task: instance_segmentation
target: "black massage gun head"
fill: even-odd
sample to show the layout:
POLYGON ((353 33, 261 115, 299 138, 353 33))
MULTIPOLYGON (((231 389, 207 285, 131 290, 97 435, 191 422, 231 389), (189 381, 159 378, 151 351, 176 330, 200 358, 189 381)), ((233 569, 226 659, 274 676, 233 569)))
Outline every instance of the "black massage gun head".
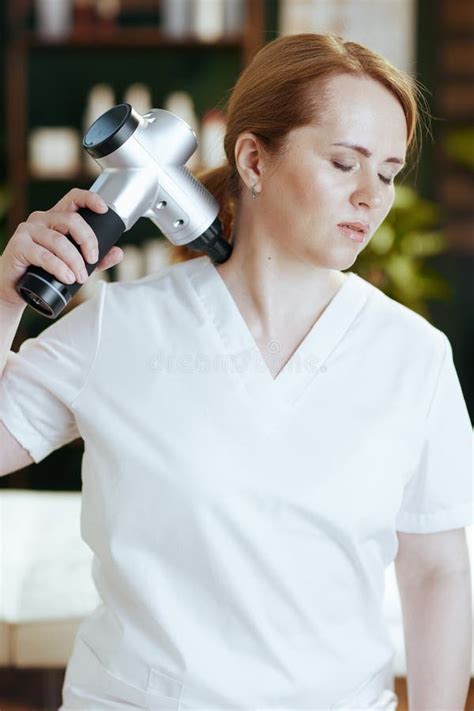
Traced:
POLYGON ((222 224, 219 217, 216 217, 214 221, 201 236, 186 244, 186 247, 194 251, 204 251, 210 258, 213 263, 222 263, 226 261, 230 258, 233 248, 231 244, 223 237, 222 224))
POLYGON ((90 155, 95 158, 100 158, 110 154, 122 146, 135 131, 139 125, 139 115, 134 110, 131 105, 126 103, 115 106, 103 114, 90 126, 85 135, 82 142, 83 146, 90 155))

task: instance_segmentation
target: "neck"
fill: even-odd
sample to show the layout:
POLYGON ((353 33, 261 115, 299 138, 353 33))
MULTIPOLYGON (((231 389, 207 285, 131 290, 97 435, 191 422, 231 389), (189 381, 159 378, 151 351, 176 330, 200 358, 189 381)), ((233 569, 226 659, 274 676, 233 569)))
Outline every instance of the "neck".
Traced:
POLYGON ((277 237, 269 234, 264 225, 258 223, 257 218, 247 219, 241 214, 237 217, 233 240, 233 250, 230 258, 216 268, 249 325, 256 333, 269 336, 279 332, 284 325, 296 321, 306 323, 314 321, 341 286, 346 277, 341 271, 313 265, 291 250, 291 238, 283 233, 277 237))

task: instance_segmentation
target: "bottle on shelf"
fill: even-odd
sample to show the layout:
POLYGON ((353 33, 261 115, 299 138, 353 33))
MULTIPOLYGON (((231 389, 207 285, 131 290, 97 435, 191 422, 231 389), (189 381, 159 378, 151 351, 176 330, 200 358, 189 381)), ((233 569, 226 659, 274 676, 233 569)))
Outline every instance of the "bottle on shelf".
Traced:
POLYGON ((225 0, 224 5, 224 34, 228 36, 237 35, 242 33, 244 26, 245 11, 244 6, 244 0, 225 0))
POLYGON ((171 263, 170 258, 170 244, 166 238, 161 238, 157 236, 157 237, 146 240, 142 243, 142 246, 144 258, 144 275, 150 275, 158 272, 171 263))
POLYGON ((71 32, 73 24, 73 11, 72 0, 35 0, 35 24, 38 34, 41 38, 48 39, 59 40, 68 36, 71 32))
MULTIPOLYGON (((311 31, 310 29, 314 24, 314 14, 315 10, 313 0, 283 0, 280 5, 279 12, 279 26, 281 35, 289 35, 311 31)), ((328 8, 323 8, 323 12, 331 14, 334 8, 328 3, 328 8)), ((337 2, 333 4, 337 7, 337 2)))
POLYGON ((66 126, 62 127, 40 127, 33 129, 30 133, 28 141, 28 151, 29 171, 32 178, 43 179, 56 178, 63 179, 74 178, 79 170, 81 161, 80 152, 80 138, 79 131, 73 127, 66 126))
POLYGON ((145 268, 143 251, 140 246, 129 244, 128 245, 120 246, 124 253, 122 260, 115 266, 116 280, 119 281, 131 281, 140 278, 144 275, 145 268))
POLYGON ((130 85, 125 92, 123 101, 130 104, 138 113, 142 114, 146 113, 153 108, 152 101, 151 92, 149 88, 146 84, 137 82, 130 85))
POLYGON ((193 5, 193 32, 202 42, 210 42, 217 41, 222 38, 225 32, 224 0, 194 0, 193 5))
POLYGON ((200 157, 200 133, 199 122, 195 112, 193 99, 187 92, 181 91, 175 91, 166 96, 163 106, 164 109, 170 111, 178 116, 188 123, 195 132, 197 136, 198 147, 195 152, 186 163, 186 167, 191 171, 199 170, 201 164, 200 157))
POLYGON ((161 10, 161 28, 166 35, 176 38, 182 38, 190 35, 192 31, 192 0, 161 0, 160 6, 161 10))
POLYGON ((211 109, 205 113, 202 120, 201 137, 201 162, 202 168, 207 169, 216 167, 222 164, 226 159, 224 148, 224 139, 226 128, 226 121, 224 113, 220 110, 216 109, 211 109))
POLYGON ((97 24, 100 29, 110 30, 116 28, 118 25, 118 20, 121 9, 121 4, 120 0, 95 0, 95 8, 97 20, 97 24))
MULTIPOLYGON (((87 98, 86 109, 83 116, 82 128, 84 135, 95 120, 104 113, 116 104, 115 93, 111 85, 104 83, 97 83, 90 91, 87 98)), ((100 174, 101 169, 85 150, 81 149, 84 171, 92 177, 95 177, 100 174)))

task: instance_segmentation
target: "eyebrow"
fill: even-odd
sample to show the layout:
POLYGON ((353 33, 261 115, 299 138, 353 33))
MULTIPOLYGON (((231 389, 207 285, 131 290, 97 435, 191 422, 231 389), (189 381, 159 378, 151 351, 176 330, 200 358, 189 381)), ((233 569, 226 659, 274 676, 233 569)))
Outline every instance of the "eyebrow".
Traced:
MULTIPOLYGON (((356 145, 343 142, 335 143, 331 145, 342 146, 355 150, 363 155, 368 158, 372 156, 372 153, 367 149, 361 146, 356 145)), ((383 162, 397 163, 403 166, 406 164, 402 159, 395 157, 390 157, 383 162)))

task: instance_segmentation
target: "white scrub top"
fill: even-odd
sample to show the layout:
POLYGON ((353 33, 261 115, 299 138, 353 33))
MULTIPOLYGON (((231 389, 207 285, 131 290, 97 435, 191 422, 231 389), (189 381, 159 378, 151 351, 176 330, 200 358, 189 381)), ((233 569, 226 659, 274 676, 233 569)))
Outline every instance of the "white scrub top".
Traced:
POLYGON ((383 616, 384 570, 397 556, 397 532, 430 533, 472 525, 472 428, 446 335, 427 321, 352 272, 274 381, 224 281, 208 256, 200 256, 134 282, 102 283, 96 294, 9 354, 0 389, 0 419, 36 462, 79 435, 84 441, 81 532, 94 554, 93 577, 103 602, 80 626, 63 685, 64 709, 140 708, 171 711, 242 709, 248 711, 395 708, 392 668, 394 653, 383 616))

